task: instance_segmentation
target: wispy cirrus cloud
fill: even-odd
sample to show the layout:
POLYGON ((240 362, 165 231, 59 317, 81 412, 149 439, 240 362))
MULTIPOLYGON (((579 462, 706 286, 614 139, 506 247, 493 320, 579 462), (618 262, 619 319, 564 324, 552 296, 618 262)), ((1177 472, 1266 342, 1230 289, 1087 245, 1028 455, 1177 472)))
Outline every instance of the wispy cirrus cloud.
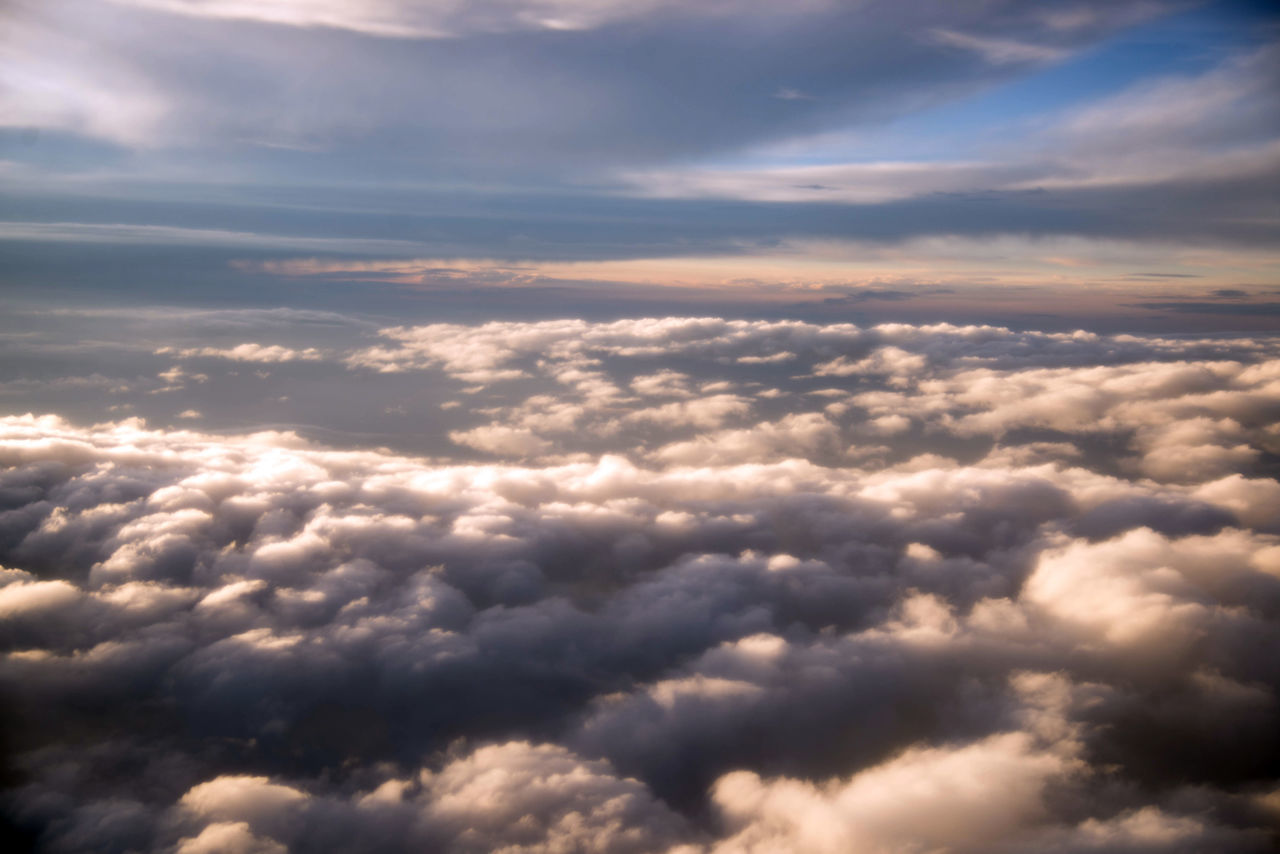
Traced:
POLYGON ((239 248, 268 248, 276 250, 379 253, 383 252, 406 253, 421 247, 411 241, 365 238, 317 237, 150 224, 115 223, 0 221, 0 240, 31 242, 133 244, 151 245, 208 246, 239 248))
MULTIPOLYGON (((246 21, 295 27, 324 27, 383 37, 429 39, 523 30, 576 31, 663 13, 680 16, 717 18, 722 15, 776 12, 775 8, 758 0, 717 0, 691 7, 668 0, 643 0, 634 3, 615 0, 487 0, 477 3, 437 2, 433 0, 379 0, 355 5, 331 0, 272 0, 251 4, 236 0, 110 0, 115 3, 174 14, 219 20, 246 21)), ((789 16, 830 6, 830 0, 805 0, 788 8, 789 16)))
POLYGON ((870 204, 935 194, 982 194, 1113 186, 1132 187, 1184 182, 1214 183, 1253 178, 1269 181, 1280 171, 1280 124, 1275 123, 1280 77, 1276 46, 1272 45, 1230 57, 1199 75, 1179 74, 1137 83, 1126 90, 1081 107, 1072 107, 1040 120, 1039 127, 1021 136, 1016 143, 988 143, 987 159, 836 162, 808 165, 690 168, 623 174, 622 179, 637 193, 670 198, 723 198, 775 202, 870 204))
POLYGON ((1068 55, 1068 51, 1061 48, 1002 38, 969 34, 945 29, 933 29, 929 34, 931 38, 942 44, 976 52, 989 62, 999 65, 1014 63, 1043 63, 1061 59, 1068 55))
POLYGON ((247 342, 231 347, 209 347, 187 348, 161 347, 154 352, 158 355, 164 355, 182 359, 201 358, 225 359, 234 361, 272 363, 299 361, 314 361, 324 358, 324 354, 320 349, 312 347, 297 349, 276 345, 264 345, 252 342, 247 342))

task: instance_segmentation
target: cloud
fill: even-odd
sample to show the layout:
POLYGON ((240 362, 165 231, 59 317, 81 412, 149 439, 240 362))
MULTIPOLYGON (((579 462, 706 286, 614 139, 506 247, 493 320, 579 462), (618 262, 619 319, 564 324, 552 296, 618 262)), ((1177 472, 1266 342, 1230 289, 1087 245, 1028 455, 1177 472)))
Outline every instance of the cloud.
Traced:
POLYGON ((383 0, 353 6, 328 0, 279 0, 250 4, 226 0, 118 0, 107 5, 61 0, 54 4, 19 3, 8 16, 5 114, 10 125, 76 134, 130 148, 179 151, 189 146, 230 156, 180 162, 193 178, 226 165, 266 178, 280 165, 309 182, 317 177, 312 159, 326 159, 348 178, 368 168, 359 152, 411 151, 415 174, 541 177, 627 167, 743 149, 745 145, 907 113, 926 103, 941 103, 1006 78, 1011 69, 927 36, 927 29, 973 33, 999 28, 1005 33, 979 37, 997 45, 1047 44, 1041 49, 1072 53, 1133 22, 1135 14, 1110 11, 1110 4, 1085 3, 1096 12, 1090 25, 1058 30, 1007 2, 974 10, 928 3, 870 10, 819 0, 781 6, 750 0, 701 3, 536 0, 463 4, 383 0), (672 99, 672 86, 691 68, 698 68, 705 85, 672 99), (424 88, 408 82, 447 73, 455 86, 424 88), (161 48, 168 39, 184 39, 193 49, 178 56, 161 48), (407 39, 433 39, 430 50, 419 50, 407 39), (756 46, 749 62, 740 53, 745 39, 756 46), (514 132, 523 140, 517 152, 504 142, 514 132), (236 76, 212 73, 235 62, 236 76), (495 73, 498 58, 514 73, 495 73), (265 170, 256 155, 271 154, 265 170))
POLYGON ((550 448, 551 443, 539 437, 527 428, 507 428, 495 425, 478 427, 468 431, 456 431, 450 434, 450 438, 456 443, 484 451, 501 455, 523 457, 534 456, 550 448))
MULTIPOLYGON (((927 162, 875 162, 865 163, 767 167, 748 170, 687 169, 679 171, 649 171, 625 174, 620 177, 637 195, 659 198, 698 198, 739 199, 773 203, 814 202, 825 205, 842 204, 875 204, 935 193, 989 190, 1032 180, 1037 173, 1034 166, 1018 164, 999 166, 987 163, 927 162)), ((894 299, 889 292, 871 292, 885 299, 894 299)))
POLYGON ((1085 643, 1101 643, 1130 648, 1145 648, 1149 654, 1177 655, 1185 645, 1207 633, 1205 622, 1227 614, 1218 613, 1207 603, 1231 601, 1223 586, 1268 552, 1270 540, 1255 541, 1235 530, 1210 537, 1184 537, 1174 543, 1147 529, 1135 529, 1114 540, 1096 544, 1074 543, 1062 548, 1046 550, 1025 585, 1023 596, 1078 632, 1085 643), (1220 596, 1211 598, 1208 590, 1217 587, 1220 596))
POLYGON ((307 798, 304 793, 290 787, 271 783, 266 777, 238 776, 224 776, 193 787, 179 801, 179 806, 202 817, 218 820, 236 819, 258 823, 269 822, 307 798))
POLYGON ((751 403, 736 395, 718 394, 707 396, 691 402, 680 401, 649 408, 637 409, 626 415, 629 420, 656 424, 666 427, 675 427, 687 425, 702 429, 718 427, 731 417, 747 414, 751 403))
MULTIPOLYGON (((1233 35, 1268 30, 1264 12, 1245 25, 1215 6, 1186 27, 1151 25, 1152 39, 1179 32, 1167 56, 1121 62, 1123 29, 1187 8, 1183 3, 1070 3, 1040 10, 1009 0, 972 6, 920 1, 887 5, 619 2, 344 3, 284 0, 256 4, 178 0, 9 2, 0 47, 12 214, 3 226, 23 288, 34 294, 93 280, 171 298, 170 282, 192 263, 203 273, 181 298, 227 289, 260 299, 264 283, 293 294, 301 277, 383 287, 375 301, 491 299, 517 317, 571 291, 589 307, 657 302, 659 287, 693 275, 703 292, 678 296, 726 305, 747 289, 761 302, 831 300, 912 317, 984 313, 982 301, 941 299, 908 283, 987 286, 992 277, 1057 286, 1070 259, 1050 252, 1045 240, 1079 240, 1092 265, 1071 283, 1103 285, 1179 245, 1174 274, 1205 276, 1204 289, 1260 280, 1276 237, 1270 210, 1277 164, 1274 46, 1233 35), (1098 75, 1097 87, 1070 99, 1053 78, 1032 74, 1053 56, 1098 75), (903 242, 924 238, 962 244, 971 266, 912 256, 903 242), (936 129, 978 107, 989 112, 949 136, 936 129), (890 268, 867 269, 866 256, 897 253, 890 268), (1100 261, 1115 253, 1129 256, 1122 272, 1100 261), (752 272, 771 248, 769 276, 752 272), (838 262, 852 253, 865 259, 855 268, 838 262), (262 202, 284 184, 289 198, 262 202)), ((1045 309, 1048 292, 992 294, 1003 317, 1045 309)), ((1124 314, 1141 318, 1168 311, 1169 300, 1134 293, 1124 314)), ((345 286, 306 298, 369 307, 345 286)), ((1066 309, 1099 317, 1106 307, 1071 302, 1066 309)), ((1206 304, 1173 311, 1220 316, 1206 304)))
POLYGON ((560 747, 510 743, 481 749, 424 779, 428 799, 426 822, 448 828, 455 836, 454 851, 493 851, 596 850, 610 852, 649 852, 678 839, 684 823, 658 802, 635 780, 618 778, 603 762, 585 762, 560 747))
POLYGON ((878 374, 908 376, 921 373, 926 366, 928 360, 917 354, 913 354, 896 347, 891 346, 880 349, 858 362, 852 362, 843 356, 817 366, 813 372, 818 376, 842 376, 878 374))
POLYGON ((993 736, 985 741, 955 749, 915 749, 842 783, 820 789, 804 782, 791 780, 763 781, 749 772, 739 772, 717 781, 714 802, 736 832, 717 849, 725 851, 794 851, 835 852, 853 850, 893 852, 929 845, 982 845, 1006 840, 1019 825, 1040 813, 1043 788, 1071 767, 1064 759, 1039 750, 1023 735, 993 736))
POLYGON ((227 348, 208 347, 192 348, 161 347, 156 351, 156 355, 171 355, 177 358, 213 358, 247 362, 276 363, 296 361, 315 361, 324 358, 323 352, 316 348, 294 349, 277 345, 263 345, 251 342, 247 342, 227 348))
POLYGON ((1014 63, 1046 63, 1061 59, 1068 53, 1060 48, 1006 39, 968 34, 946 29, 935 29, 929 34, 940 43, 949 46, 976 52, 989 62, 998 65, 1014 63))
POLYGON ((122 223, 31 222, 7 221, 0 224, 0 239, 11 241, 67 243, 87 243, 199 246, 327 252, 356 252, 404 254, 413 252, 418 245, 410 241, 375 239, 341 239, 247 232, 222 229, 205 229, 166 225, 122 223))
MULTIPOLYGON (((1262 806, 1279 749, 1273 646, 1280 641, 1280 530, 1271 460, 1279 402, 1276 345, 1269 337, 1175 338, 1015 331, 995 326, 817 324, 704 317, 392 327, 316 365, 366 385, 388 377, 410 396, 435 385, 458 407, 428 410, 448 444, 434 457, 314 443, 288 431, 165 429, 134 420, 88 424, 50 414, 0 417, 0 683, 11 732, 3 814, 51 850, 228 851, 667 851, 694 854, 749 850, 1267 850, 1262 806)), ((255 352, 302 351, 332 336, 327 326, 285 347, 254 319, 255 352)), ((186 341, 201 359, 234 347, 186 341)), ((206 395, 200 409, 214 419, 219 397, 206 395)))
MULTIPOLYGON (((1280 159, 1275 121, 1279 48, 1272 44, 1235 52, 1201 73, 1144 78, 1106 97, 1042 117, 1040 127, 1011 142, 975 146, 975 153, 962 160, 944 157, 907 161, 883 159, 843 163, 837 154, 801 165, 760 156, 748 167, 690 165, 619 173, 619 179, 634 196, 674 199, 730 199, 820 206, 877 205, 914 198, 939 203, 939 194, 992 201, 1031 192, 1174 187, 1189 180, 1202 187, 1248 180, 1271 181, 1280 159)), ((1064 49, 995 38, 982 38, 945 30, 932 31, 938 43, 976 52, 993 64, 1049 62, 1066 56, 1064 49)))
MULTIPOLYGON (((1228 303, 1188 300, 1173 302, 1152 302, 1140 303, 1142 307, 1158 311, 1215 315, 1237 316, 1242 315, 1280 315, 1280 302, 1270 301, 1266 302, 1228 303)), ((1224 299, 1234 299, 1237 297, 1218 297, 1224 299)))
POLYGON ((253 835, 247 823, 241 822, 220 822, 205 826, 196 837, 183 837, 179 842, 177 850, 179 854, 217 854, 222 851, 228 854, 282 854, 288 850, 285 846, 270 840, 265 840, 253 835))
MULTIPOLYGON (((721 461, 792 454, 829 463, 839 447, 850 449, 918 427, 926 434, 999 439, 1019 431, 1044 430, 1084 437, 1117 436, 1127 449, 1112 460, 1166 481, 1201 481, 1252 466, 1273 441, 1265 431, 1276 411, 1275 378, 1250 355, 1271 345, 1249 339, 1194 342, 1074 333, 1027 333, 989 326, 884 324, 864 329, 852 325, 666 318, 593 324, 580 321, 487 324, 478 328, 447 324, 382 330, 395 345, 360 349, 345 358, 349 368, 387 373, 440 370, 457 381, 484 383, 495 404, 483 412, 492 420, 454 433, 455 441, 501 453, 501 436, 514 455, 657 447, 659 457, 693 463, 699 452, 721 461), (786 387, 743 386, 743 367, 776 363, 794 374, 786 387), (700 394, 686 373, 661 365, 662 357, 703 359, 700 394), (524 395, 500 384, 519 377, 530 383, 555 383, 562 391, 524 395), (783 412, 776 402, 798 389, 813 397, 806 410, 783 412), (805 371, 817 381, 839 380, 817 388, 792 382, 805 371), (639 403, 624 387, 646 399, 677 398, 657 405, 639 403)), ((1067 458, 1079 453, 1074 447, 1062 446, 1067 458)), ((1052 452, 1049 440, 1036 453, 1052 452)))
MULTIPOLYGON (((382 37, 431 39, 510 30, 583 30, 663 11, 715 17, 728 13, 755 13, 770 7, 756 3, 713 2, 693 12, 669 0, 586 2, 582 0, 524 0, 471 4, 461 7, 446 3, 426 3, 409 0, 382 0, 356 8, 326 0, 279 0, 249 5, 226 0, 112 0, 116 3, 193 17, 249 21, 295 27, 326 27, 382 37)), ((821 9, 827 3, 808 0, 796 10, 821 9)))
POLYGON ((777 422, 762 422, 752 427, 717 431, 700 435, 694 439, 670 443, 654 451, 653 457, 664 462, 695 466, 706 464, 725 464, 733 461, 748 462, 819 456, 824 452, 838 455, 842 449, 839 428, 821 413, 805 413, 785 416, 777 422))

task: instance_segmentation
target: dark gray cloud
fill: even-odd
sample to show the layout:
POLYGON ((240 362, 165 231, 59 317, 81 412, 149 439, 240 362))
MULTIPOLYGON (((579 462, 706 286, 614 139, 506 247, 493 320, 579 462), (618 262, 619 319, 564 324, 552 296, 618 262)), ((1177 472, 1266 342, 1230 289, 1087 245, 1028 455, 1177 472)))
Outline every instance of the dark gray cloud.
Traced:
MULTIPOLYGON (((1160 302, 1141 303, 1141 307, 1166 312, 1184 313, 1208 315, 1273 315, 1280 314, 1280 302, 1267 302, 1242 304, 1229 302, 1214 303, 1194 301, 1160 302)), ((1229 293, 1220 299, 1239 299, 1229 293)), ((1235 291, 1236 295, 1244 292, 1235 291)))

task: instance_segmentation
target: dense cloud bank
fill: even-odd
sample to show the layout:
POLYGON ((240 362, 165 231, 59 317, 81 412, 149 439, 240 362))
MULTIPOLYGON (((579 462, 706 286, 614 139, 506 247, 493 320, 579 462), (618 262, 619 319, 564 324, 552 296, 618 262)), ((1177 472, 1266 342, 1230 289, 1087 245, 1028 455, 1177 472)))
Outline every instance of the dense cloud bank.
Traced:
POLYGON ((389 328, 378 345, 341 352, 260 342, 165 351, 180 384, 222 362, 413 376, 449 387, 454 454, 429 459, 383 450, 337 450, 279 431, 226 434, 149 427, 135 419, 85 426, 53 415, 0 418, 0 685, 8 718, 3 805, 12 836, 54 851, 274 852, 286 851, 617 852, 1150 852, 1271 850, 1280 826, 1280 482, 1280 360, 1273 338, 1164 339, 1020 333, 994 327, 833 325, 665 319, 389 328))

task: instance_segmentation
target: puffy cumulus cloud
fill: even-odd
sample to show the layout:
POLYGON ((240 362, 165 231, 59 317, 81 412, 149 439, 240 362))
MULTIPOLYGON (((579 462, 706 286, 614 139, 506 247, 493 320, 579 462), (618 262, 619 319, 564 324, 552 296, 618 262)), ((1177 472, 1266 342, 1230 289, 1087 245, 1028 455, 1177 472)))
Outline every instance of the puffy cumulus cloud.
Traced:
POLYGON ((1163 481, 1199 482, 1251 470, 1278 447, 1273 427, 1280 415, 1275 342, 1268 339, 1167 339, 1073 333, 1016 332, 1002 327, 884 324, 868 328, 787 321, 730 321, 713 318, 655 318, 599 323, 578 320, 389 328, 380 334, 391 342, 349 353, 346 362, 354 370, 442 372, 474 392, 484 391, 487 404, 472 411, 491 420, 451 434, 457 444, 513 457, 640 448, 671 462, 693 463, 701 453, 716 461, 792 456, 832 463, 841 444, 849 460, 893 459, 880 453, 881 437, 900 437, 894 448, 900 454, 998 439, 1005 455, 1064 461, 1105 444, 1112 463, 1163 481), (697 360, 697 377, 689 373, 689 359, 697 360))
POLYGON ((352 845, 365 850, 448 850, 462 852, 506 851, 515 854, 560 851, 583 851, 619 854, 674 850, 681 839, 691 836, 688 823, 652 796, 641 782, 617 776, 606 762, 587 760, 557 745, 512 741, 453 754, 438 769, 422 768, 403 777, 383 776, 374 786, 345 792, 306 792, 266 777, 223 775, 192 787, 164 814, 167 837, 179 832, 178 852, 266 852, 331 849, 333 845, 352 845))
POLYGON ((6 740, 0 808, 13 829, 52 851, 660 851, 708 854, 735 851, 1266 851, 1273 841, 1275 768, 1280 760, 1280 515, 1275 476, 1278 362, 1271 338, 1173 339, 1020 332, 995 327, 851 325, 665 318, 396 328, 341 368, 459 387, 448 416, 455 452, 431 458, 313 444, 293 433, 155 429, 136 419, 85 426, 54 415, 0 417, 0 685, 6 740))
POLYGON ((776 422, 763 422, 752 427, 704 433, 690 440, 673 442, 654 451, 652 456, 663 462, 690 465, 717 464, 811 457, 826 452, 837 456, 842 451, 839 427, 820 412, 786 415, 776 422))
POLYGON ((551 444, 526 428, 520 427, 515 428, 496 425, 486 425, 463 431, 456 431, 450 434, 450 438, 456 443, 474 448, 481 451, 507 456, 522 457, 534 456, 550 448, 551 444))
POLYGON ((815 368, 814 373, 819 376, 881 375, 891 376, 901 381, 906 377, 924 370, 928 361, 921 354, 914 354, 894 346, 888 346, 877 349, 870 355, 858 361, 852 361, 845 355, 819 365, 815 368))
POLYGON ((1276 539, 1228 529, 1214 536, 1188 536, 1172 540, 1141 527, 1115 539, 1099 543, 1076 542, 1041 552, 1037 566, 1024 585, 1023 596, 1081 635, 1083 642, 1144 648, 1152 655, 1176 655, 1209 633, 1211 620, 1236 617, 1231 608, 1244 606, 1257 575, 1280 572, 1276 539))
POLYGON ((195 786, 180 798, 179 806, 203 818, 213 819, 215 826, 226 826, 223 822, 236 826, 246 826, 242 822, 251 822, 255 825, 278 823, 294 807, 306 800, 306 794, 289 786, 273 783, 264 777, 242 776, 223 776, 195 786))
POLYGON ((631 388, 639 394, 648 396, 667 397, 688 397, 693 396, 687 385, 690 378, 685 374, 668 369, 649 375, 639 376, 631 381, 631 388))
POLYGON ((284 854, 287 850, 284 846, 276 842, 255 837, 245 822, 221 822, 208 825, 195 837, 187 837, 180 840, 177 849, 178 854, 284 854))
POLYGON ((959 839, 971 847, 999 845, 1043 817, 1045 788, 1079 768, 1072 749, 1038 743, 1034 734, 1022 731, 992 735, 975 743, 945 747, 915 747, 849 778, 817 785, 794 779, 763 780, 751 771, 736 771, 717 780, 712 800, 734 833, 714 848, 718 851, 890 852, 952 848, 959 839))
POLYGON ((482 852, 494 851, 529 852, 559 851, 644 852, 663 850, 679 839, 685 823, 652 796, 638 780, 618 778, 604 762, 586 762, 561 747, 517 742, 482 748, 445 766, 440 772, 422 774, 424 822, 445 831, 453 840, 454 850, 482 852))
POLYGON ((657 407, 634 410, 625 417, 629 420, 654 423, 664 426, 690 426, 700 428, 710 428, 719 427, 732 416, 747 414, 751 404, 737 395, 725 394, 714 394, 692 401, 682 401, 670 403, 657 407))

